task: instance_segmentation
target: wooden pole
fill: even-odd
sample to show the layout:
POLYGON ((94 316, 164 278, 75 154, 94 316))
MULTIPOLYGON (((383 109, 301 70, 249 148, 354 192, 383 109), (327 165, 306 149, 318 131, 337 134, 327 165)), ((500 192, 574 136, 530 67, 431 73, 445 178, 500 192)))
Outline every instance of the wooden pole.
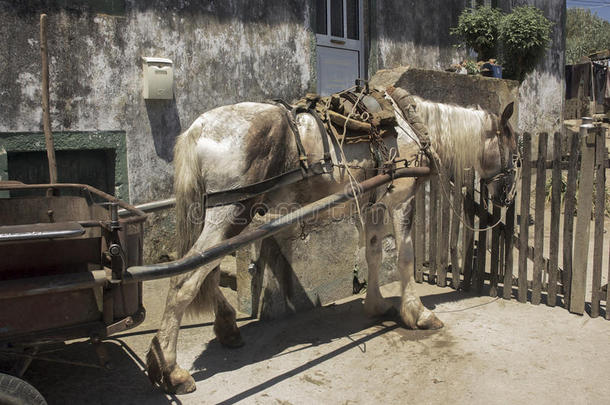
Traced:
POLYGON ((578 195, 578 206, 576 222, 576 237, 574 243, 573 263, 572 272, 572 281, 570 291, 570 302, 569 311, 575 313, 583 315, 585 308, 585 302, 589 244, 589 236, 592 208, 592 200, 594 169, 595 151, 595 138, 591 121, 587 122, 583 119, 583 123, 580 127, 582 153, 578 195))
POLYGON ((43 124, 46 146, 49 168, 49 175, 51 184, 57 183, 57 170, 53 137, 51 130, 51 126, 49 110, 49 76, 46 27, 47 23, 47 14, 41 14, 40 19, 40 44, 42 63, 42 98, 43 124))

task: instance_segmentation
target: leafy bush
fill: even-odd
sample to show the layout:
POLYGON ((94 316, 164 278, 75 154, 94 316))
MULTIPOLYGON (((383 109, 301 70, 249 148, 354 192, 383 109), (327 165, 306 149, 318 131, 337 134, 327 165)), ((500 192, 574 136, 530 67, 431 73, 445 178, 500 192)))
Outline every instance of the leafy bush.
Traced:
POLYGON ((470 47, 477 52, 479 60, 486 60, 499 57, 504 68, 503 73, 504 77, 522 81, 527 73, 531 72, 549 46, 551 30, 553 23, 546 19, 541 10, 533 6, 527 6, 515 7, 510 14, 504 14, 499 10, 486 6, 466 9, 459 15, 457 27, 451 29, 451 34, 458 37, 463 45, 470 47))
POLYGON ((604 20, 587 9, 577 8, 572 8, 567 10, 566 25, 566 54, 567 64, 574 64, 580 62, 583 58, 594 52, 610 48, 610 22, 604 20))
POLYGON ((545 52, 549 45, 551 30, 553 23, 545 18, 541 10, 533 6, 521 6, 513 9, 512 13, 505 15, 501 22, 499 40, 501 42, 503 51, 502 60, 505 72, 507 72, 509 77, 522 81, 527 73, 532 71, 545 52))
POLYGON ((476 8, 470 8, 465 10, 459 15, 457 27, 451 29, 451 34, 459 38, 464 44, 477 52, 479 60, 487 60, 494 57, 497 52, 498 29, 500 25, 502 14, 500 10, 487 6, 481 6, 476 8))

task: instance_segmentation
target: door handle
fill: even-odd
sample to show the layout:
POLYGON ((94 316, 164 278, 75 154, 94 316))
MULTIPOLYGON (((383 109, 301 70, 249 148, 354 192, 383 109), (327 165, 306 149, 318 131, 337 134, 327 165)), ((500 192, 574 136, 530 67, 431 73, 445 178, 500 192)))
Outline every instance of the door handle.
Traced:
POLYGON ((343 40, 331 39, 330 42, 335 44, 344 45, 345 45, 346 42, 343 40))

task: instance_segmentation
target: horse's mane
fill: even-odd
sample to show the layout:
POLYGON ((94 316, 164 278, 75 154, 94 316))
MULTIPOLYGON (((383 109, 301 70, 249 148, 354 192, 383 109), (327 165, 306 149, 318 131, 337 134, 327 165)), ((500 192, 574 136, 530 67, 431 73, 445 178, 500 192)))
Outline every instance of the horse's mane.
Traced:
POLYGON ((464 169, 471 168, 480 169, 480 158, 482 154, 487 132, 491 129, 493 116, 489 113, 480 109, 466 108, 458 106, 427 101, 414 96, 418 113, 423 122, 427 127, 431 145, 438 154, 445 169, 451 170, 455 177, 462 177, 464 169))

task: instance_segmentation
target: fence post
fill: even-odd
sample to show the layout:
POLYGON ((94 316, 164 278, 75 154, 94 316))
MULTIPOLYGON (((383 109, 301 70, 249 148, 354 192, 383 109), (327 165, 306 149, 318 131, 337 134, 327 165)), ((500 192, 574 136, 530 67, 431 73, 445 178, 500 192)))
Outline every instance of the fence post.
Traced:
POLYGON ((606 155, 605 148, 605 129, 598 125, 595 130, 596 140, 595 153, 595 227, 592 284, 591 317, 594 318, 599 316, 599 312, 601 296, 601 279, 603 255, 604 231, 605 195, 605 159, 606 155))
POLYGON ((531 184, 531 138, 530 134, 526 132, 523 137, 522 181, 520 213, 519 248, 518 290, 518 302, 526 302, 528 285, 527 280, 527 271, 529 228, 529 211, 531 184))
POLYGON ((542 278, 543 271, 545 267, 543 252, 544 242, 544 222, 546 174, 546 162, 548 133, 540 133, 538 137, 538 154, 537 163, 535 207, 535 221, 534 260, 532 290, 532 296, 531 301, 533 305, 538 305, 541 300, 542 278))
POLYGON ((570 312, 580 314, 584 314, 585 304, 586 279, 588 259, 589 243, 589 236, 592 208, 593 174, 595 154, 595 138, 594 133, 590 130, 594 126, 590 123, 591 119, 583 118, 583 123, 580 127, 581 136, 582 152, 579 187, 579 196, 577 217, 576 224, 576 233, 579 237, 575 240, 574 249, 574 261, 570 297, 570 312))

